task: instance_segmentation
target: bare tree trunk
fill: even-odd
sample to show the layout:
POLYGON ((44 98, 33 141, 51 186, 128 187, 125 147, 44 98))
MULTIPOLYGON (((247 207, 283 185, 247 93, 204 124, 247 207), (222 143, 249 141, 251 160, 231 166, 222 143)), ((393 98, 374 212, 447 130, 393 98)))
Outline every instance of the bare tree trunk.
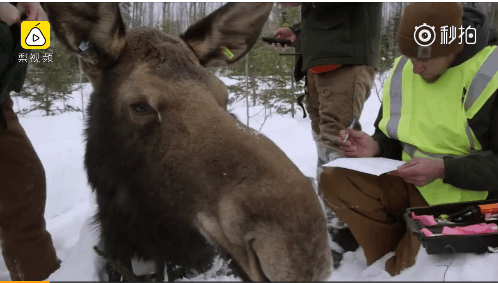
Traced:
POLYGON ((141 3, 142 5, 142 14, 141 12, 142 18, 141 24, 142 26, 146 25, 146 12, 147 8, 146 3, 141 3))
POLYGON ((187 20, 186 25, 182 30, 182 31, 188 28, 192 23, 192 17, 191 13, 192 7, 192 2, 188 2, 187 4, 186 2, 185 12, 186 16, 185 17, 187 20))
POLYGON ((245 56, 245 66, 246 84, 246 108, 247 124, 248 128, 249 126, 249 122, 250 118, 249 111, 250 106, 249 101, 249 62, 249 58, 247 53, 245 56))
POLYGON ((162 16, 162 23, 161 30, 166 33, 169 33, 169 30, 166 30, 169 29, 168 21, 166 17, 167 6, 169 6, 169 2, 165 2, 163 3, 162 16), (165 24, 167 28, 168 29, 165 29, 165 24))
POLYGON ((149 19, 148 26, 152 28, 154 27, 154 3, 152 2, 150 2, 148 6, 149 6, 149 19))
POLYGON ((180 32, 184 30, 189 26, 191 25, 190 11, 191 9, 191 3, 189 2, 190 3, 185 3, 185 10, 184 8, 185 17, 183 18, 187 19, 185 23, 185 27, 182 27, 182 30, 180 32))
MULTIPOLYGON (((173 8, 174 3, 169 3, 168 1, 167 6, 167 16, 166 21, 167 19, 168 23, 171 23, 173 20, 172 14, 171 12, 173 8)), ((169 29, 168 32, 171 32, 170 24, 168 24, 169 29)))
POLYGON ((136 18, 135 20, 136 15, 134 14, 136 14, 135 9, 136 11, 136 3, 132 3, 132 15, 131 26, 133 29, 136 25, 135 24, 136 18))
POLYGON ((82 83, 82 75, 83 73, 82 68, 81 59, 78 58, 79 66, 79 75, 80 87, 81 103, 83 120, 86 121, 85 105, 84 98, 84 93, 82 83))
POLYGON ((178 32, 182 32, 180 31, 183 30, 183 22, 189 21, 187 20, 189 19, 185 17, 186 11, 185 12, 187 3, 179 3, 178 15, 177 19, 178 25, 178 32), (187 19, 186 21, 182 21, 181 19, 187 19))
MULTIPOLYGON (((294 96, 294 77, 292 72, 291 75, 291 80, 290 78, 291 84, 291 92, 293 98, 294 96)), ((295 108, 294 101, 292 98, 291 103, 291 115, 293 119, 295 115, 295 108)))
POLYGON ((167 26, 167 33, 172 34, 174 33, 174 26, 173 28, 174 18, 172 12, 173 10, 174 12, 174 4, 176 3, 172 3, 168 2, 167 5, 167 12, 166 16, 167 26))
POLYGON ((136 16, 135 21, 136 21, 135 23, 135 27, 141 26, 140 25, 140 18, 141 12, 140 7, 141 9, 141 5, 140 3, 136 3, 136 7, 135 16, 136 16))
POLYGON ((270 107, 269 112, 268 114, 267 112, 268 108, 265 104, 264 107, 264 118, 263 122, 258 130, 259 131, 261 131, 264 125, 267 120, 271 115, 272 114, 272 110, 270 107))
POLYGON ((133 27, 137 27, 141 25, 140 21, 141 13, 140 9, 141 5, 142 4, 138 2, 134 2, 136 3, 133 3, 133 27))
POLYGON ((46 116, 49 116, 50 114, 50 106, 49 106, 47 90, 46 81, 44 84, 44 94, 43 98, 44 100, 43 107, 46 113, 46 116))
POLYGON ((16 96, 14 96, 14 100, 16 101, 17 109, 18 107, 18 112, 21 112, 22 111, 21 107, 19 103, 19 98, 16 94, 16 96))
POLYGON ((256 86, 255 88, 256 84, 255 81, 256 79, 254 75, 253 75, 250 77, 252 85, 251 83, 252 102, 252 105, 255 106, 256 106, 257 97, 256 86))
POLYGON ((135 27, 137 27, 141 25, 141 4, 139 1, 138 3, 134 3, 136 4, 135 15, 135 27))
POLYGON ((204 18, 206 15, 206 2, 201 2, 201 11, 200 18, 204 18))
POLYGON ((142 2, 140 2, 139 5, 140 8, 139 9, 138 20, 139 18, 138 25, 138 26, 142 26, 144 22, 143 20, 144 8, 144 3, 142 2))
POLYGON ((275 29, 276 31, 277 27, 280 17, 281 19, 281 14, 283 9, 281 5, 274 5, 271 12, 271 17, 273 20, 273 24, 271 24, 271 21, 268 21, 263 31, 263 34, 271 34, 275 29))

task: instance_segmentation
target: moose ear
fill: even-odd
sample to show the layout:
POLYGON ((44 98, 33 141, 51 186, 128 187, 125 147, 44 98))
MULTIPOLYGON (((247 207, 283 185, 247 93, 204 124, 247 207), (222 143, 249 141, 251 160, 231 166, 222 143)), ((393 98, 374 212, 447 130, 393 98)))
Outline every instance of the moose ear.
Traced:
POLYGON ((239 3, 226 4, 192 26, 184 33, 180 36, 194 52, 203 66, 210 67, 222 67, 234 63, 244 56, 255 44, 273 7, 273 3, 239 3))
POLYGON ((48 19, 58 40, 71 52, 79 54, 85 63, 97 68, 101 69, 114 63, 124 49, 125 43, 125 27, 120 14, 118 3, 63 3, 51 2, 42 4, 47 14, 48 19))

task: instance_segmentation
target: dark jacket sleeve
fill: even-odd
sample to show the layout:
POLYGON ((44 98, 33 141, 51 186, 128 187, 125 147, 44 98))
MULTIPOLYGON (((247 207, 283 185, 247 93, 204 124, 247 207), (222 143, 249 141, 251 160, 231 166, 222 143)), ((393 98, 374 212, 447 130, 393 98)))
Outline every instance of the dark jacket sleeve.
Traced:
MULTIPOLYGON (((301 54, 301 22, 299 22, 289 27, 292 30, 296 36, 296 40, 294 48, 294 52, 297 54, 301 54)), ((295 57, 294 78, 296 82, 299 82, 305 75, 305 74, 302 70, 302 64, 303 60, 302 55, 297 55, 295 57)))
POLYGON ((23 49, 20 43, 20 27, 16 25, 8 27, 4 22, 0 21, 0 99, 0 103, 6 100, 11 91, 20 92, 23 86, 25 79, 27 70, 28 62, 18 62, 18 54, 21 53, 30 54, 29 50, 23 49))
MULTIPOLYGON (((320 9, 337 6, 352 5, 352 3, 336 2, 314 2, 310 3, 304 3, 301 5, 311 5, 318 9, 320 9)), ((299 22, 290 27, 290 28, 296 35, 299 39, 299 34, 301 31, 301 23, 299 22)))
POLYGON ((486 114, 488 119, 476 118, 480 120, 474 123, 476 124, 473 128, 472 121, 469 121, 470 125, 477 137, 482 136, 484 137, 482 142, 484 150, 492 150, 493 154, 489 156, 484 156, 474 155, 461 158, 453 158, 447 157, 444 159, 445 171, 445 176, 444 183, 450 184, 454 186, 465 190, 484 191, 498 191, 498 97, 498 90, 488 102, 491 104, 482 108, 487 113, 477 113, 476 116, 482 115, 486 114), (487 131, 480 135, 476 134, 475 128, 479 131, 479 125, 489 125, 487 131), (487 119, 490 123, 484 123, 487 119))
POLYGON ((379 124, 382 118, 382 105, 381 105, 378 116, 374 124, 375 128, 375 132, 372 136, 375 141, 379 144, 380 149, 380 153, 379 157, 390 158, 390 159, 401 160, 402 156, 402 149, 401 144, 398 140, 392 139, 385 135, 379 128, 379 124))

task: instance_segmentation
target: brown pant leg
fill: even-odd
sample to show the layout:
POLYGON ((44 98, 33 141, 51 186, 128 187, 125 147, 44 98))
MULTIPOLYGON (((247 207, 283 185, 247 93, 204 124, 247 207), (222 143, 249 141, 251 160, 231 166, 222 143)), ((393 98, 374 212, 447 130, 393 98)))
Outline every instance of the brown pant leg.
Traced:
MULTIPOLYGON (((339 68, 328 72, 317 74, 307 71, 308 89, 308 95, 305 102, 311 120, 312 128, 317 149, 317 168, 316 179, 318 184, 322 182, 321 177, 323 170, 323 165, 339 157, 345 157, 338 144, 340 142, 339 131, 350 125, 352 117, 356 117, 358 121, 355 126, 356 130, 361 130, 359 119, 365 102, 370 95, 370 91, 374 80, 375 72, 373 67, 358 65, 346 65, 339 68)), ((338 228, 344 226, 342 219, 339 218, 338 228)), ((330 217, 334 217, 334 211, 330 208, 332 213, 330 217)))
POLYGON ((338 69, 328 72, 318 74, 314 74, 316 83, 314 83, 319 94, 318 101, 319 99, 320 132, 319 141, 339 151, 340 142, 339 131, 344 129, 349 126, 354 116, 358 120, 354 128, 360 131, 361 127, 359 121, 365 101, 369 98, 375 74, 373 67, 360 65, 345 65, 338 69))
POLYGON ((376 176, 350 170, 338 168, 325 168, 321 177, 322 181, 319 185, 319 191, 323 195, 325 205, 331 207, 341 219, 345 221, 356 239, 364 251, 368 266, 372 264, 389 252, 396 251, 393 268, 386 264, 386 271, 393 275, 405 268, 413 266, 421 244, 414 238, 410 237, 402 217, 407 208, 413 205, 425 205, 424 201, 414 186, 405 182, 402 178, 386 175, 376 176))
POLYGON ((3 257, 10 274, 12 280, 44 280, 59 267, 51 236, 46 230, 44 215, 46 198, 46 185, 44 168, 12 108, 13 102, 10 98, 0 105, 7 122, 7 129, 0 128, 0 237, 3 257))
POLYGON ((318 100, 319 96, 318 91, 315 84, 316 82, 315 75, 308 70, 306 76, 308 87, 308 95, 306 96, 305 103, 306 111, 308 112, 311 122, 312 131, 314 135, 319 136, 320 134, 320 127, 319 102, 318 100))
MULTIPOLYGON (((414 265, 417 256, 420 249, 421 245, 420 241, 413 235, 409 229, 406 229, 405 235, 403 237, 400 241, 395 251, 395 255, 387 260, 385 268, 387 272, 393 276, 400 274, 403 270, 410 267, 414 265)), ((409 203, 410 207, 426 206, 428 205, 418 191, 413 185, 408 188, 408 193, 409 203)))
MULTIPOLYGON (((323 165, 337 158, 344 157, 342 150, 340 150, 340 142, 339 131, 349 126, 354 116, 359 121, 364 104, 369 97, 375 74, 373 67, 358 65, 345 65, 340 68, 328 72, 317 74, 313 73, 308 70, 307 74, 309 94, 306 99, 306 107, 312 122, 312 127, 317 148, 318 161, 317 168, 317 180, 319 180, 322 170, 323 165)), ((358 121, 354 127, 357 131, 362 129, 358 121)))
POLYGON ((320 123, 321 121, 319 111, 319 95, 318 91, 316 87, 316 74, 312 73, 308 70, 306 78, 308 85, 308 94, 305 101, 305 106, 311 120, 312 134, 314 140, 317 148, 317 165, 316 178, 317 184, 320 180, 320 176, 322 171, 322 165, 326 163, 326 159, 323 148, 326 146, 318 141, 320 134, 320 123))

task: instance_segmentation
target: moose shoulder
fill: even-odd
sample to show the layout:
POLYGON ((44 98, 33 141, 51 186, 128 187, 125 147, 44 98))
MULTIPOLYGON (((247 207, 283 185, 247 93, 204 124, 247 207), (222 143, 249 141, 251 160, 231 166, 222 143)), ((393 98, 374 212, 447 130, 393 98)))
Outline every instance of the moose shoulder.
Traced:
MULTIPOLYGON (((110 257, 122 262, 130 269, 133 256, 173 265, 184 265, 200 270, 211 261, 217 249, 227 254, 248 280, 293 281, 311 281, 324 280, 330 275, 332 262, 325 217, 317 196, 308 180, 284 153, 270 140, 233 119, 226 110, 227 92, 225 85, 205 68, 229 65, 243 57, 254 45, 272 8, 272 3, 228 3, 191 27, 179 38, 173 38, 157 30, 143 27, 125 30, 117 3, 44 3, 45 8, 56 36, 69 51, 80 55, 84 70, 94 88, 90 103, 86 134, 85 166, 89 182, 97 197, 98 211, 95 217, 104 251, 110 257), (232 57, 223 53, 224 47, 231 51, 232 57)), ((110 281, 119 281, 121 277, 110 269, 106 272, 110 281)))

